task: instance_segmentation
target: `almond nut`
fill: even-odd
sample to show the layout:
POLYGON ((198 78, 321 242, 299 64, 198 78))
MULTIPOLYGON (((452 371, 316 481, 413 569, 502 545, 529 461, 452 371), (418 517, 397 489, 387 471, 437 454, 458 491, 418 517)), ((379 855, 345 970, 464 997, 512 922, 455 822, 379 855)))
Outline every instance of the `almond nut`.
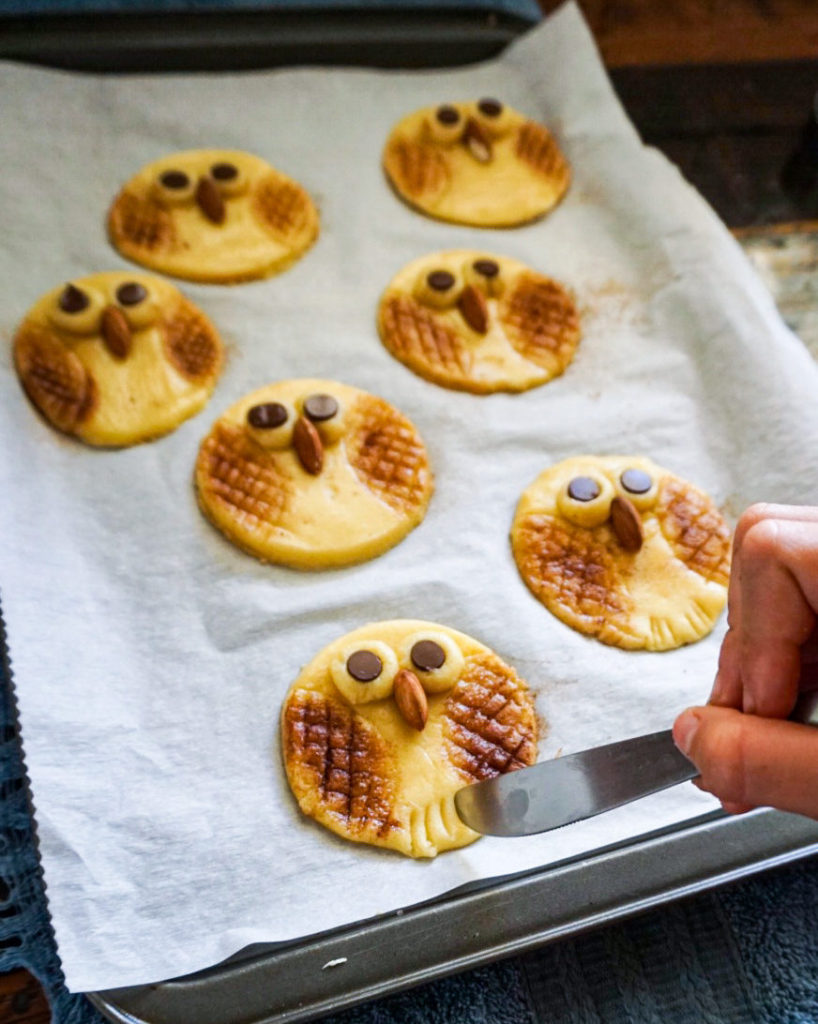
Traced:
POLYGON ((217 186, 212 178, 208 176, 204 176, 199 179, 195 194, 195 200, 202 211, 209 220, 216 224, 222 224, 225 218, 226 210, 224 200, 217 186))
POLYGON ((632 553, 639 551, 643 543, 643 534, 641 518, 633 503, 625 497, 617 496, 612 499, 610 510, 610 517, 613 530, 620 544, 625 551, 632 553))
POLYGON ((102 336, 108 350, 118 359, 124 359, 130 351, 132 343, 132 336, 130 327, 124 313, 119 307, 111 305, 105 308, 101 318, 100 327, 102 336))
POLYGON ((428 716, 428 703, 426 694, 417 676, 409 670, 401 669, 395 677, 393 687, 393 695, 398 708, 405 721, 415 730, 422 731, 425 726, 428 716))
POLYGON ((458 307, 466 323, 476 332, 482 335, 487 332, 489 323, 488 305, 482 291, 474 285, 468 285, 462 292, 458 301, 458 307))
POLYGON ((492 148, 491 143, 476 120, 470 117, 462 136, 462 140, 474 158, 481 163, 489 163, 492 158, 492 148))
POLYGON ((293 431, 293 444, 297 455, 305 471, 313 475, 317 475, 322 471, 324 451, 320 435, 312 422, 302 415, 296 421, 293 431))

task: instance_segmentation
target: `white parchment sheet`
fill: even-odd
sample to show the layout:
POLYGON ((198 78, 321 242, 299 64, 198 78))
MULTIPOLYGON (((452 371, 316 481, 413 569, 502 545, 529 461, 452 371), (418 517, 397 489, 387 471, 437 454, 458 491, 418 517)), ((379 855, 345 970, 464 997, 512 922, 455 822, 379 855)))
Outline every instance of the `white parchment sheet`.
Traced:
POLYGON ((576 453, 641 453, 707 489, 732 519, 752 500, 818 501, 818 372, 719 220, 663 157, 643 147, 620 109, 578 11, 569 5, 490 64, 444 72, 388 73, 363 70, 286 70, 238 75, 87 77, 9 65, 1 66, 0 366, 0 583, 51 912, 69 988, 83 990, 149 982, 208 966, 250 943, 290 939, 428 899, 471 880, 526 869, 697 814, 714 804, 688 784, 585 824, 525 840, 487 839, 427 863, 345 842, 299 814, 279 763, 278 718, 282 697, 303 664, 332 639, 372 619, 416 617, 448 623, 493 647, 528 679, 549 728, 541 758, 668 726, 677 712, 708 694, 724 625, 695 646, 665 654, 626 653, 581 637, 535 602, 517 575, 507 537, 518 495, 547 464, 576 453), (221 146, 254 151, 303 183, 321 207, 321 236, 306 258, 278 278, 234 287, 180 285, 220 328, 230 351, 226 369, 206 410, 164 439, 123 451, 97 451, 55 433, 31 410, 13 373, 9 343, 17 323, 41 293, 72 277, 127 266, 105 241, 104 216, 115 191, 144 163, 178 149, 221 146), (394 550, 359 567, 313 575, 263 565, 229 545, 199 514, 190 480, 198 443, 216 417, 245 392, 276 379, 299 375, 343 380, 386 397, 415 420, 428 446, 437 486, 425 521, 394 550), (524 394, 480 397, 443 390, 413 375, 381 348, 374 325, 377 297, 399 267, 425 252, 460 246, 513 256, 571 285, 583 312, 583 338, 575 361, 560 379, 524 394), (393 122, 417 106, 487 95, 496 96, 553 127, 574 169, 574 182, 564 202, 542 221, 518 230, 483 231, 436 223, 411 211, 394 196, 380 170, 381 147, 393 122))

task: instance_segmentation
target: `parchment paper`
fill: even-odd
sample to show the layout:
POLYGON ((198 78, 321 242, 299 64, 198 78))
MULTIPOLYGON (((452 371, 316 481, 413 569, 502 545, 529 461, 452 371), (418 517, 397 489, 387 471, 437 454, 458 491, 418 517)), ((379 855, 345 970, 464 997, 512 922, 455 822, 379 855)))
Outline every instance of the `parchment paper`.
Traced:
POLYGON ((300 668, 327 642, 369 620, 409 616, 444 622, 491 645, 529 680, 548 728, 541 758, 671 725, 675 713, 708 694, 724 624, 705 641, 670 654, 626 653, 583 638, 552 617, 524 588, 512 559, 507 536, 518 494, 547 464, 576 453, 643 453, 708 490, 732 519, 752 500, 815 501, 818 454, 818 373, 723 226, 666 159, 642 146, 614 97, 580 16, 570 5, 489 64, 446 72, 296 71, 206 76, 87 77, 7 65, 0 67, 2 121, 2 295, 0 581, 50 907, 68 985, 76 991, 148 982, 205 967, 254 942, 286 940, 425 900, 471 880, 527 869, 694 815, 714 804, 688 784, 583 825, 524 840, 485 839, 427 863, 344 842, 299 814, 284 779, 277 737, 281 698, 300 668), (31 410, 14 377, 8 343, 18 322, 41 293, 66 279, 126 265, 106 243, 103 218, 113 194, 143 163, 179 149, 207 146, 248 149, 300 180, 320 204, 323 231, 314 251, 279 278, 235 287, 181 285, 222 330, 230 360, 208 408, 159 442, 121 451, 96 451, 56 434, 31 410), (362 566, 314 575, 263 566, 228 544, 198 513, 190 479, 198 443, 215 417, 242 394, 276 378, 316 375, 343 380, 385 396, 414 419, 427 443, 438 486, 424 523, 393 551, 362 566), (457 246, 509 254, 571 285, 583 310, 583 342, 563 378, 522 395, 479 397, 443 390, 413 375, 382 349, 373 323, 378 295, 398 268, 425 252, 457 246), (490 232, 439 224, 410 211, 393 195, 380 170, 380 149, 393 122, 419 105, 492 94, 553 127, 574 168, 574 183, 565 201, 543 221, 521 229, 490 232))

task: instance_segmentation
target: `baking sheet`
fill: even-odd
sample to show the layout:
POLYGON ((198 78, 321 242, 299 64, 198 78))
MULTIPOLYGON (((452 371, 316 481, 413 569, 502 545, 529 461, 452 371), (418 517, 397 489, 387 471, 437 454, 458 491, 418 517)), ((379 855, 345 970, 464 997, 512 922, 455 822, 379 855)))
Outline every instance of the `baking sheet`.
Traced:
POLYGON ((99 453, 56 435, 31 412, 14 378, 7 348, 0 369, 0 434, 6 442, 2 473, 0 580, 50 908, 69 988, 79 990, 137 984, 200 969, 249 944, 296 938, 433 897, 464 883, 545 864, 702 813, 713 802, 688 786, 553 834, 515 841, 487 839, 428 863, 345 843, 298 815, 279 764, 277 721, 281 698, 302 664, 332 638, 371 619, 410 616, 445 622, 490 644, 529 680, 548 726, 541 758, 669 725, 677 710, 707 695, 723 626, 696 646, 660 656, 617 651, 574 634, 535 603, 517 576, 506 538, 519 492, 550 462, 581 452, 641 452, 708 489, 731 516, 752 500, 813 501, 818 431, 815 366, 778 317, 771 301, 724 228, 663 157, 643 148, 616 102, 576 7, 569 5, 490 64, 464 70, 416 74, 306 70, 243 75, 97 79, 2 65, 0 91, 14 98, 15 122, 3 127, 0 195, 5 219, 2 330, 7 337, 37 295, 66 278, 125 265, 104 240, 103 213, 120 184, 142 163, 176 149, 218 145, 255 151, 301 181, 321 205, 322 235, 314 250, 283 277, 233 288, 182 286, 224 332, 231 358, 208 408, 165 440, 134 449, 99 453), (263 566, 230 547, 199 515, 189 479, 198 444, 214 417, 244 393, 274 378, 314 375, 340 379, 383 395, 412 417, 427 442, 438 488, 424 523, 396 549, 366 565, 314 576, 263 566), (513 255, 573 286, 583 310, 584 341, 565 377, 525 395, 478 398, 435 388, 393 361, 377 341, 373 316, 379 293, 397 268, 424 252, 461 246, 513 255), (379 153, 391 123, 416 105, 491 94, 552 125, 575 169, 574 185, 562 205, 542 222, 515 231, 483 232, 428 221, 399 204, 380 174, 379 153))

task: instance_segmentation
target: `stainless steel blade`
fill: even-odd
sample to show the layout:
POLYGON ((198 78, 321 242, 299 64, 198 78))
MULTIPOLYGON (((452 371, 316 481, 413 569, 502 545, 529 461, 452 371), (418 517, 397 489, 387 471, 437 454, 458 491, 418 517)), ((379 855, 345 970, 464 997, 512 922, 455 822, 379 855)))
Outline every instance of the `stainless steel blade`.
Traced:
POLYGON ((559 758, 465 787, 455 794, 455 804, 458 814, 465 824, 481 833, 502 836, 521 836, 543 832, 596 815, 641 797, 695 777, 699 770, 675 747, 671 732, 667 730, 614 743, 559 758))

